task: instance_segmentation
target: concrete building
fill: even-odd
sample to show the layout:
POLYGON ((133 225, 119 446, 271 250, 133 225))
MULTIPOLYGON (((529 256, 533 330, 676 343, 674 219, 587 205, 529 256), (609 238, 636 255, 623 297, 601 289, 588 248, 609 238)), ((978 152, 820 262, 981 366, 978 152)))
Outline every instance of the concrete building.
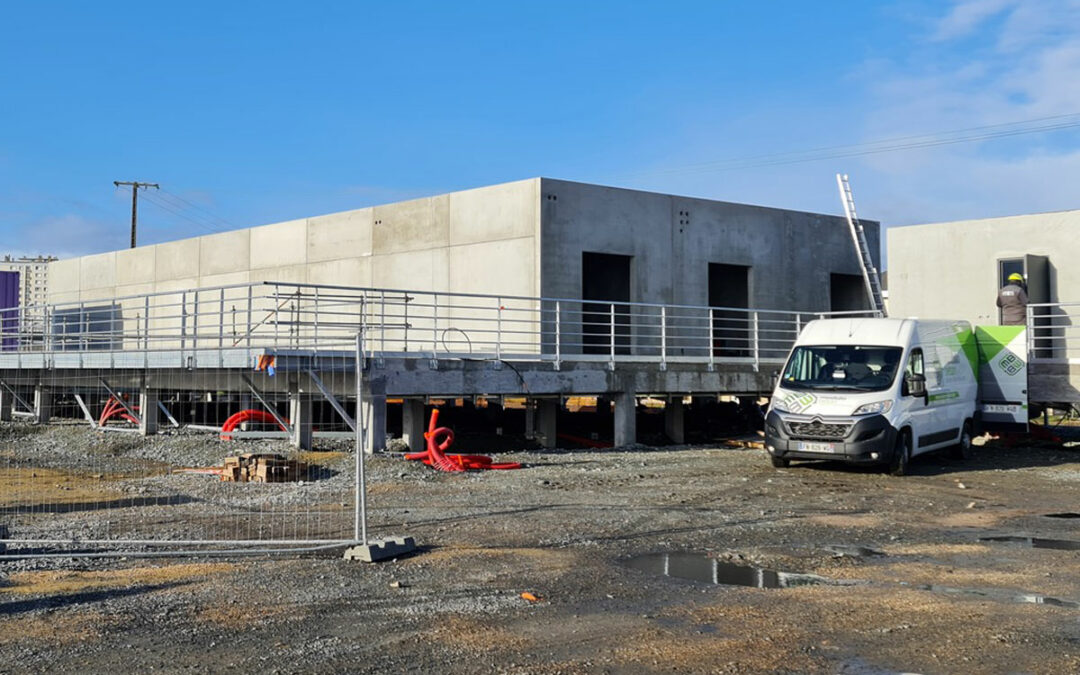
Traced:
POLYGON ((51 256, 24 257, 14 258, 7 254, 0 262, 0 271, 18 272, 20 276, 20 290, 19 305, 24 306, 30 306, 43 304, 47 302, 49 297, 49 264, 58 258, 51 256))
MULTIPOLYGON (((51 265, 50 302, 94 301, 129 295, 269 280, 286 282, 455 292, 809 311, 861 309, 866 306, 860 269, 845 221, 841 217, 614 188, 541 178, 536 178, 414 200, 55 262, 51 265)), ((871 250, 878 251, 878 223, 866 222, 871 250)))
POLYGON ((889 228, 888 233, 889 307, 890 315, 929 318, 961 318, 980 324, 996 324, 999 320, 996 296, 1009 274, 1019 272, 1027 277, 1031 302, 1080 302, 1080 268, 1074 263, 1080 256, 1080 210, 889 228))

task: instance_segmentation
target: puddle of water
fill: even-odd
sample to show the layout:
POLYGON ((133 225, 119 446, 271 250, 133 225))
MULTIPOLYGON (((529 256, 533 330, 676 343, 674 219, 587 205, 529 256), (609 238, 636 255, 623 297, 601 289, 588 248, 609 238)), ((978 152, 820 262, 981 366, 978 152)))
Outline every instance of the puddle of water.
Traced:
POLYGON ((822 584, 839 584, 835 581, 816 575, 791 573, 720 561, 702 553, 651 553, 632 558, 625 562, 629 567, 654 574, 717 585, 733 585, 769 589, 822 584))
POLYGON ((1080 550, 1080 541, 1076 541, 1014 536, 995 536, 980 538, 980 541, 1015 543, 1022 544, 1032 548, 1060 550, 1080 550))
POLYGON ((1072 512, 1065 512, 1059 513, 1045 514, 1045 517, 1051 518, 1066 519, 1080 519, 1080 513, 1072 512))
POLYGON ((1012 602, 1030 604, 1040 604, 1068 608, 1080 608, 1080 602, 1035 594, 1011 594, 1006 591, 958 588, 931 584, 920 584, 912 587, 922 590, 953 595, 964 595, 977 596, 997 600, 1007 600, 1012 602))

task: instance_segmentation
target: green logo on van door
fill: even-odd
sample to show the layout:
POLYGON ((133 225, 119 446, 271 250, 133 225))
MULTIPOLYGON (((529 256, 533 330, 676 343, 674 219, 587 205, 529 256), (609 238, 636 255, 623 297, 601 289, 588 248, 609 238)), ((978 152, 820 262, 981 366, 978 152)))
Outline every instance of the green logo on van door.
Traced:
POLYGON ((998 368, 1009 376, 1014 376, 1021 372, 1024 368, 1024 364, 1022 360, 1014 354, 1009 351, 1002 359, 998 361, 998 368))

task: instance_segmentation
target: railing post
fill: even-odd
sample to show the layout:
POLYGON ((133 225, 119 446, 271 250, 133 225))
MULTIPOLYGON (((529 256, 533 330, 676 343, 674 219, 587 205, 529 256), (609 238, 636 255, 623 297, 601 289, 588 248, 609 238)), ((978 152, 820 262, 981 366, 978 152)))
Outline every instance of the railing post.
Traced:
POLYGON ((1025 328, 1026 332, 1027 360, 1029 364, 1036 358, 1037 352, 1037 346, 1035 343, 1034 320, 1034 309, 1030 304, 1025 307, 1026 317, 1025 316, 1026 324, 1025 328))
POLYGON ((183 352, 186 347, 186 336, 187 316, 186 301, 187 293, 182 291, 181 298, 181 310, 180 314, 181 324, 181 338, 180 343, 181 353, 181 357, 183 357, 183 352))
POLYGON ((667 333, 666 328, 666 307, 662 305, 661 310, 661 358, 660 369, 665 371, 667 366, 666 359, 667 333))
POLYGON ((711 372, 715 370, 715 322, 714 309, 710 308, 708 311, 708 333, 707 340, 708 362, 708 371, 711 372))
POLYGON ((252 335, 253 329, 252 325, 253 303, 253 286, 249 285, 247 290, 246 327, 245 333, 246 337, 246 345, 250 350, 252 339, 252 335))
POLYGON ((438 360, 437 354, 438 348, 438 294, 433 292, 433 302, 432 319, 433 323, 432 344, 432 357, 431 362, 432 368, 437 368, 438 360))
POLYGON ((561 366, 561 302, 556 300, 555 307, 555 360, 554 369, 559 370, 561 366))
POLYGON ((495 350, 497 360, 501 362, 502 321, 502 314, 503 308, 500 296, 496 298, 497 308, 497 330, 495 350))
POLYGON ((150 329, 150 297, 148 294, 144 299, 144 315, 146 319, 144 326, 143 339, 143 347, 144 351, 148 351, 149 347, 150 329))
POLYGON ((615 316, 614 303, 609 303, 609 358, 610 358, 609 365, 610 370, 615 370, 615 316))
POLYGON ((218 329, 219 327, 218 336, 218 350, 222 349, 224 345, 224 311, 225 291, 223 287, 219 292, 219 316, 218 329))
POLYGON ((381 317, 380 332, 380 352, 385 354, 386 348, 385 340, 386 334, 386 302, 385 289, 380 292, 380 313, 381 317))
POLYGON ((755 373, 759 370, 760 358, 759 331, 759 315, 757 311, 753 311, 752 314, 752 329, 753 347, 754 369, 755 373))
POLYGON ((319 324, 319 287, 314 287, 314 305, 313 328, 313 349, 317 349, 319 344, 318 342, 319 324))

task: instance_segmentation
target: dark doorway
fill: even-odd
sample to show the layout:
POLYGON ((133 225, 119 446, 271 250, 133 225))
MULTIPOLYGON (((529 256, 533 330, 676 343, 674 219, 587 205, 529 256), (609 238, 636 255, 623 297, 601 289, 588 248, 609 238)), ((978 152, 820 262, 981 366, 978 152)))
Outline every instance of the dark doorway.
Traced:
POLYGON ((849 311, 868 311, 870 307, 864 276, 860 275, 834 273, 830 275, 830 311, 836 312, 849 311))
POLYGON ((749 308, 749 283, 750 267, 738 265, 709 263, 708 272, 708 305, 713 308, 726 308, 713 310, 713 329, 712 342, 714 356, 749 356, 751 352, 751 326, 748 312, 737 310, 749 308))
POLYGON ((630 308, 625 305, 613 305, 608 303, 631 302, 631 256, 590 252, 582 252, 582 298, 586 301, 602 301, 604 302, 584 302, 582 315, 583 331, 583 352, 587 354, 610 353, 613 339, 616 354, 631 354, 630 308), (611 320, 614 313, 614 328, 611 320))

